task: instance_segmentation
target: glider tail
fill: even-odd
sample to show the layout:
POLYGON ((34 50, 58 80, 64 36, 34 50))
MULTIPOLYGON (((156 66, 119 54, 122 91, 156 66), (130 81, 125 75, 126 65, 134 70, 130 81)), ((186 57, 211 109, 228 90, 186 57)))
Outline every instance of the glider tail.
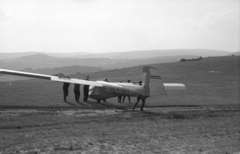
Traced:
POLYGON ((161 95, 167 95, 167 90, 182 90, 186 89, 186 86, 184 84, 180 83, 163 83, 161 77, 162 76, 154 75, 150 75, 150 69, 156 69, 156 68, 149 66, 143 66, 143 78, 145 93, 146 96, 161 95), (150 84, 150 79, 158 79, 151 82, 150 84), (150 88, 150 86, 151 87, 151 91, 150 88), (152 86, 150 85, 154 85, 152 86))
POLYGON ((156 69, 156 68, 149 66, 144 66, 143 69, 143 75, 144 89, 146 90, 146 94, 147 96, 158 95, 159 95, 160 92, 160 94, 165 95, 167 94, 167 92, 161 79, 161 76, 155 75, 150 75, 150 69, 156 69), (152 91, 157 91, 158 93, 158 94, 153 94, 150 89, 150 87, 153 87, 157 89, 152 89, 152 91), (154 81, 150 84, 150 79, 157 79, 157 83, 154 81), (150 85, 155 84, 156 85, 152 86, 150 85))

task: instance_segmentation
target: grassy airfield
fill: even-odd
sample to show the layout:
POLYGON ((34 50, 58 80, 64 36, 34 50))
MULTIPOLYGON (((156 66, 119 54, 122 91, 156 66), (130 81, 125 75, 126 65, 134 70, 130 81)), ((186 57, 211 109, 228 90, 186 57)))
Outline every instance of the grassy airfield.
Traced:
MULTIPOLYGON (((206 153, 210 154, 215 153, 230 153, 239 152, 240 138, 239 115, 239 56, 231 57, 219 57, 205 58, 199 61, 178 62, 174 63, 156 64, 150 65, 157 68, 159 72, 153 71, 154 74, 160 73, 164 83, 184 83, 188 89, 184 91, 169 91, 167 96, 155 96, 148 99, 146 105, 145 112, 132 111, 130 110, 137 98, 132 98, 132 103, 129 104, 127 98, 123 104, 117 103, 117 98, 107 99, 108 103, 97 104, 92 100, 86 103, 81 102, 77 104, 74 100, 73 89, 73 85, 70 86, 70 94, 68 98, 68 103, 63 102, 62 89, 62 84, 60 83, 42 80, 30 80, 10 82, 0 82, 0 153, 116 153, 206 153)), ((90 78, 94 80, 108 78, 108 80, 113 82, 130 80, 138 82, 142 77, 141 66, 130 68, 106 71, 89 74, 90 78)), ((153 81, 152 93, 156 93, 157 81, 153 81)), ((73 76, 85 79, 86 74, 79 76, 73 76)))
MULTIPOLYGON (((157 95, 158 94, 156 90, 158 85, 159 80, 151 80, 151 92, 156 95, 147 100, 147 106, 176 105, 229 105, 238 104, 239 84, 239 68, 240 64, 239 59, 239 55, 235 57, 221 57, 205 58, 200 61, 179 62, 173 63, 155 64, 151 66, 157 67, 157 71, 153 70, 152 74, 160 74, 164 83, 183 83, 187 86, 187 91, 168 91, 168 95, 157 95)), ((81 107, 81 105, 87 107, 88 104, 78 104, 74 101, 73 84, 70 85, 68 98, 69 105, 62 101, 63 100, 62 83, 55 82, 44 80, 39 80, 36 79, 32 80, 19 81, 5 82, 0 82, 0 106, 7 106, 11 107, 18 106, 24 107, 41 106, 52 106, 56 107, 67 106, 74 106, 81 107)), ((104 80, 106 77, 111 82, 127 81, 129 79, 137 82, 142 80, 142 66, 106 71, 89 74, 91 80, 104 80)), ((117 98, 107 100, 110 104, 124 106, 128 106, 128 103, 122 104, 117 104, 117 98)), ((76 75, 72 77, 75 77, 83 79, 87 76, 83 74, 79 76, 76 75)), ((90 105, 96 101, 93 100, 89 100, 90 105)), ((133 102, 135 102, 137 98, 132 98, 133 102)), ((81 95, 83 90, 81 86, 81 95)), ((97 104, 93 104, 94 107, 97 104)))

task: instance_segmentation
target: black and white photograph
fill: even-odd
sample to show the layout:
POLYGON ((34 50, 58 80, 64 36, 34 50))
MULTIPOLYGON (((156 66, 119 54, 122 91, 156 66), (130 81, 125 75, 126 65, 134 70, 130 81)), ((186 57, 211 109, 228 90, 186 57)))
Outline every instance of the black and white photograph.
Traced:
POLYGON ((0 154, 240 154, 240 0, 0 0, 0 154))

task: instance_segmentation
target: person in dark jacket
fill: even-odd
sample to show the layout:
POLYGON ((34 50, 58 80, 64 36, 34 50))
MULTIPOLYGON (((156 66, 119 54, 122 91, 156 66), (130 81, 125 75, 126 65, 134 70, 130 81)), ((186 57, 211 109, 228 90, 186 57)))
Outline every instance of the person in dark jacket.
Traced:
POLYGON ((80 94, 80 84, 74 84, 74 93, 76 102, 79 102, 80 94))
MULTIPOLYGON (((118 96, 118 103, 121 103, 121 100, 122 96, 118 96)), ((121 80, 120 83, 122 82, 121 80)))
MULTIPOLYGON (((140 96, 138 96, 137 99, 137 101, 134 106, 132 110, 136 109, 135 108, 138 104, 141 99, 142 101, 142 105, 140 111, 143 111, 143 109, 145 105, 145 99, 147 99, 140 96)), ((139 81, 139 85, 142 85, 142 81, 139 81)))
MULTIPOLYGON (((129 96, 126 97, 128 97, 129 103, 131 103, 131 97, 129 96)), ((125 100, 126 95, 125 97, 124 95, 122 101, 123 103, 125 100)), ((129 80, 126 82, 130 83, 132 81, 129 80)))
POLYGON ((68 91, 68 90, 70 83, 68 83, 64 82, 63 85, 63 89, 64 99, 65 103, 67 101, 68 91))
MULTIPOLYGON (((107 78, 103 80, 106 82, 109 82, 107 78)), ((106 102, 106 99, 101 99, 105 102, 106 102)))
MULTIPOLYGON (((89 87, 89 85, 84 85, 83 88, 84 95, 83 100, 85 103, 88 99, 89 87)), ((89 80, 89 76, 86 76, 88 77, 84 80, 89 80)))

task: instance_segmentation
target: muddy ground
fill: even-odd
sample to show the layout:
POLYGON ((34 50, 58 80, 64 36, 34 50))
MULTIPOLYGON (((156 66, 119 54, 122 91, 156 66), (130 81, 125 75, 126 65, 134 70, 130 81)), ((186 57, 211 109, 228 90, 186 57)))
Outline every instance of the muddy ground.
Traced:
POLYGON ((0 154, 25 153, 33 154, 44 153, 58 154, 71 153, 80 153, 85 154, 104 153, 137 153, 144 153, 183 154, 187 153, 196 154, 240 154, 240 117, 239 106, 234 106, 203 106, 189 107, 185 106, 175 107, 168 107, 146 108, 144 112, 140 112, 139 110, 133 111, 129 108, 121 109, 72 109, 52 108, 48 109, 44 108, 34 109, 0 109, 0 154))

